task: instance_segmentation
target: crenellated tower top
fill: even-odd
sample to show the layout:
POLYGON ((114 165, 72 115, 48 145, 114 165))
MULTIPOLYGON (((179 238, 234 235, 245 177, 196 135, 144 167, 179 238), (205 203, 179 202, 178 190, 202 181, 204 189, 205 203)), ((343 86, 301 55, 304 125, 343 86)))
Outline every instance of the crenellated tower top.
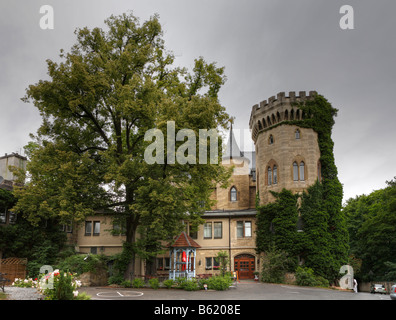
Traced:
POLYGON ((309 91, 308 95, 305 91, 300 91, 297 96, 295 91, 289 92, 289 96, 286 96, 285 92, 278 93, 277 96, 272 96, 268 100, 261 101, 259 104, 253 105, 249 125, 252 135, 253 142, 256 142, 258 133, 279 123, 284 121, 295 120, 302 120, 304 116, 302 111, 294 103, 303 102, 312 99, 317 95, 317 91, 309 91))

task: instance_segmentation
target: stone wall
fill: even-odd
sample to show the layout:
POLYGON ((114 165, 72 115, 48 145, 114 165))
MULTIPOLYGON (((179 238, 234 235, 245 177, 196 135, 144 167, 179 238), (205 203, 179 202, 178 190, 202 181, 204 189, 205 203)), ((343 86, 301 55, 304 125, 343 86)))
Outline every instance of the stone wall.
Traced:
POLYGON ((266 204, 274 200, 273 196, 269 191, 279 192, 284 188, 297 192, 301 192, 315 183, 318 178, 318 170, 320 155, 317 134, 313 129, 307 128, 300 128, 296 126, 286 125, 280 125, 267 131, 260 132, 255 145, 256 151, 256 171, 258 190, 261 204, 266 204), (298 171, 300 171, 300 163, 304 162, 304 180, 300 179, 295 181, 293 175, 293 164, 295 161, 298 166, 298 171), (268 168, 271 168, 272 175, 275 164, 277 169, 277 180, 275 184, 274 179, 269 184, 268 177, 268 168), (295 139, 296 130, 300 130, 300 139, 295 139), (270 136, 272 136, 272 142, 270 142, 270 136))

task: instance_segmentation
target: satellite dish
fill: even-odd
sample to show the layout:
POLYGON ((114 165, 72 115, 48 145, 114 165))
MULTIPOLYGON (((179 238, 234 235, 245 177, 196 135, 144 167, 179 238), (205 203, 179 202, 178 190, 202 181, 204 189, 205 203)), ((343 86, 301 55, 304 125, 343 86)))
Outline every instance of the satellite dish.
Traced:
POLYGON ((3 181, 4 179, 1 175, 0 178, 0 185, 3 181))

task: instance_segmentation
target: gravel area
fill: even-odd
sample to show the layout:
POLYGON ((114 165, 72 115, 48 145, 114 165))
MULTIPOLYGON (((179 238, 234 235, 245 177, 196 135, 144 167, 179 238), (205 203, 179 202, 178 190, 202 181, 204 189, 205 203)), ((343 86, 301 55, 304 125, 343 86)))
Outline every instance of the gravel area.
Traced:
POLYGON ((7 294, 9 300, 41 300, 43 296, 37 292, 36 288, 23 288, 10 286, 6 286, 5 289, 5 294, 7 294))

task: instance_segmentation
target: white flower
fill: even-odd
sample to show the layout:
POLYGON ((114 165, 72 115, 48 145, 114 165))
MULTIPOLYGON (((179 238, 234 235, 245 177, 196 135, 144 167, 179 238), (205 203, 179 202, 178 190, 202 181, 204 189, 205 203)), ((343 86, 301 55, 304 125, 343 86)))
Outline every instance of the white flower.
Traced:
POLYGON ((73 291, 74 298, 75 297, 79 296, 78 295, 78 291, 73 291))

